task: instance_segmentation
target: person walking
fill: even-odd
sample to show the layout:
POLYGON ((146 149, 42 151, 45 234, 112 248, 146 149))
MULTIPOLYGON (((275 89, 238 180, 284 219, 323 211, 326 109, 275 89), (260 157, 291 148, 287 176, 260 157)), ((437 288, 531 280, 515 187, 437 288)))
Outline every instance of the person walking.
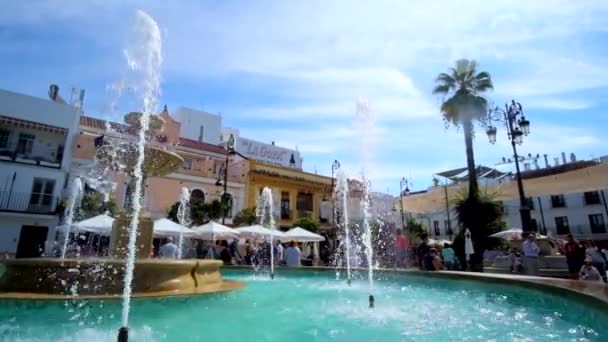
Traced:
POLYGON ((403 233, 401 229, 396 229, 396 234, 394 243, 395 251, 395 265, 398 269, 406 266, 407 250, 409 246, 409 242, 407 238, 403 233))
POLYGON ((174 240, 172 236, 169 236, 166 243, 161 246, 159 250, 159 256, 160 258, 169 259, 177 259, 178 255, 178 246, 174 244, 174 240))
POLYGON ((522 244, 522 248, 524 256, 524 272, 528 275, 538 276, 538 269, 539 267, 538 260, 540 249, 538 245, 535 240, 535 233, 529 233, 526 239, 522 244))

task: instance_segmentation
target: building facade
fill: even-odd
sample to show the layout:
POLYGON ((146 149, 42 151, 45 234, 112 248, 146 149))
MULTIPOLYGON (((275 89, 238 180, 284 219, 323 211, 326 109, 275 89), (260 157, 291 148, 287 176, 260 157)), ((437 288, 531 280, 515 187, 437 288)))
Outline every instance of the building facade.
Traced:
POLYGON ((279 166, 265 164, 258 161, 249 159, 240 164, 240 173, 246 175, 246 198, 247 208, 256 206, 259 197, 264 187, 268 187, 272 190, 274 214, 277 226, 287 228, 292 226, 295 221, 302 218, 308 218, 319 225, 322 230, 330 230, 333 226, 333 206, 331 202, 332 194, 332 178, 279 166))
MULTIPOLYGON (((152 218, 166 217, 171 206, 180 200, 181 190, 184 186, 191 192, 191 196, 199 198, 206 202, 220 199, 223 192, 223 184, 227 153, 225 149, 219 146, 187 138, 181 137, 183 125, 175 119, 165 110, 159 116, 164 120, 164 128, 156 137, 162 137, 162 143, 156 142, 183 158, 183 165, 176 171, 160 177, 147 177, 145 186, 144 209, 152 218)), ((119 123, 108 123, 99 119, 83 116, 80 121, 80 131, 73 148, 73 177, 79 176, 91 180, 91 170, 98 175, 100 171, 95 164, 96 149, 95 139, 106 134, 108 125, 111 129, 123 131, 129 128, 119 123)), ((227 192, 233 202, 227 218, 226 223, 230 224, 233 216, 244 207, 244 177, 230 171, 235 160, 239 156, 228 156, 228 179, 227 192)), ((120 210, 127 208, 130 198, 131 191, 129 179, 126 175, 112 172, 110 176, 113 184, 111 188, 112 197, 120 210)), ((95 184, 87 184, 94 188, 95 184)))
MULTIPOLYGON (((539 232, 553 236, 564 236, 569 233, 581 239, 607 240, 608 236, 607 228, 608 212, 607 198, 608 194, 608 164, 594 161, 573 161, 568 163, 522 172, 524 190, 531 210, 532 224, 539 232)), ((401 197, 406 215, 412 215, 427 227, 430 236, 442 239, 451 239, 459 230, 457 219, 453 211, 453 200, 461 196, 468 186, 468 182, 459 182, 443 186, 434 186, 429 189, 401 197)), ((505 219, 509 227, 521 228, 521 218, 519 212, 520 204, 516 181, 510 177, 501 177, 500 181, 481 181, 480 191, 492 194, 495 199, 503 203, 505 219)))
POLYGON ((78 127, 80 109, 61 102, 0 90, 0 250, 0 254, 9 257, 33 257, 40 256, 44 250, 55 239, 55 228, 58 222, 57 211, 70 169, 71 161, 70 147, 78 127))

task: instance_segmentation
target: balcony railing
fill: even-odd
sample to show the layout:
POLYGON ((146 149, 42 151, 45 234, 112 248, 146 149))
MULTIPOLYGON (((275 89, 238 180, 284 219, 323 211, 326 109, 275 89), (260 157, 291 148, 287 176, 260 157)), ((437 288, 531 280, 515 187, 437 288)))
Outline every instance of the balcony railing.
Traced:
POLYGON ((60 155, 56 157, 52 157, 43 155, 35 155, 32 153, 20 153, 17 144, 10 144, 0 149, 0 161, 8 161, 23 164, 35 165, 54 168, 60 168, 63 156, 64 155, 60 155))
POLYGON ((0 211, 9 212, 44 214, 55 214, 58 201, 58 197, 50 195, 2 191, 0 194, 0 211))
POLYGON ((297 218, 307 218, 311 219, 312 217, 312 211, 298 210, 297 211, 297 218))

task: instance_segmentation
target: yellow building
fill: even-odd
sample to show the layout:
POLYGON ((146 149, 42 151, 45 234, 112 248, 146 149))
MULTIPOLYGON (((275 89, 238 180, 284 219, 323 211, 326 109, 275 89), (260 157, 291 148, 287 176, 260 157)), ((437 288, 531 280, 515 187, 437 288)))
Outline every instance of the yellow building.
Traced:
POLYGON ((321 229, 330 229, 332 225, 332 178, 325 176, 309 173, 289 168, 265 164, 254 160, 245 160, 241 165, 241 172, 246 175, 246 199, 247 207, 254 207, 264 187, 268 187, 272 190, 275 213, 275 217, 278 217, 277 226, 282 227, 290 227, 298 219, 306 217, 319 225, 321 229))

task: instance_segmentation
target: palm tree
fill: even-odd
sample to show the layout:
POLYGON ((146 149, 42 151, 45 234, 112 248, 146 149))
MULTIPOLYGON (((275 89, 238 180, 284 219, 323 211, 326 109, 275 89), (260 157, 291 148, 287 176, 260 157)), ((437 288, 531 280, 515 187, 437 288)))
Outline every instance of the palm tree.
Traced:
POLYGON ((477 73, 477 62, 473 60, 461 59, 456 62, 455 68, 450 68, 448 73, 440 73, 436 79, 436 85, 433 90, 433 94, 439 94, 443 95, 443 101, 441 107, 441 112, 446 123, 450 123, 457 126, 462 125, 464 131, 469 179, 469 198, 476 198, 478 195, 478 185, 473 147, 473 137, 474 129, 473 122, 476 120, 483 120, 487 111, 488 103, 482 94, 487 91, 493 89, 493 86, 490 74, 484 71, 477 73))

